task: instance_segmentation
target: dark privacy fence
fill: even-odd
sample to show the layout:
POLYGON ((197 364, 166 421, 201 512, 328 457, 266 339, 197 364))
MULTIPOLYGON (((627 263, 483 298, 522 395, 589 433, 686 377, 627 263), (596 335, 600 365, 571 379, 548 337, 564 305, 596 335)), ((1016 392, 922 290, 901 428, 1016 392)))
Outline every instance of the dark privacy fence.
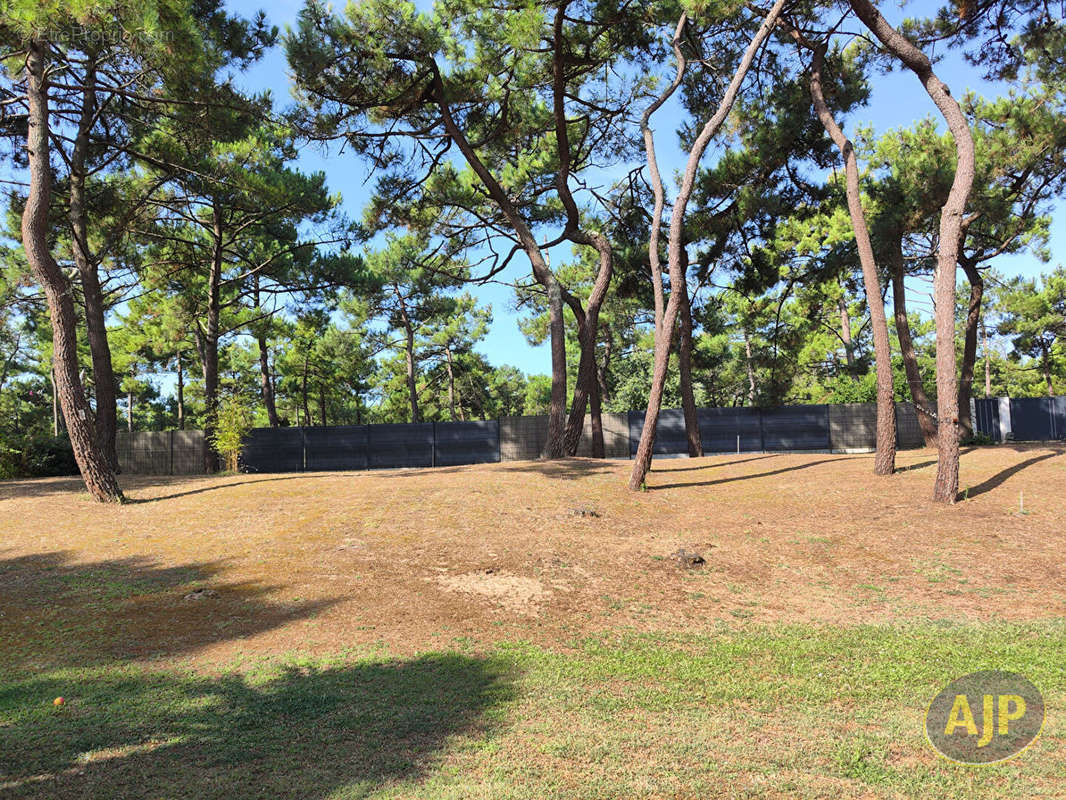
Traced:
POLYGON ((495 462, 500 461, 500 422, 486 421, 287 428, 254 429, 248 436, 241 457, 242 469, 251 472, 286 472, 446 466, 495 462))
MULTIPOLYGON (((249 472, 287 472, 447 466, 538 459, 547 439, 548 416, 526 416, 487 421, 255 429, 247 436, 241 459, 242 469, 249 472)), ((870 403, 759 408, 708 408, 698 410, 703 449, 707 453, 829 451, 871 451, 876 445, 876 406, 870 403)), ((999 398, 975 400, 971 409, 976 431, 996 441, 1046 441, 1066 438, 1066 397, 1022 399, 999 398)), ((201 472, 205 445, 201 431, 119 433, 120 468, 126 473, 189 474, 201 472)), ((605 453, 608 458, 628 458, 635 453, 644 421, 644 411, 602 414, 605 453)), ((659 415, 654 452, 658 455, 678 455, 688 453, 683 411, 669 408, 659 415)), ((902 403, 896 405, 897 443, 900 448, 922 447, 923 441, 913 405, 902 403)), ((587 418, 577 455, 591 455, 591 422, 587 418)))
POLYGON ((973 408, 976 431, 988 436, 995 441, 1049 441, 1066 439, 1066 397, 1042 397, 1038 398, 1000 398, 978 399, 974 401, 973 408))

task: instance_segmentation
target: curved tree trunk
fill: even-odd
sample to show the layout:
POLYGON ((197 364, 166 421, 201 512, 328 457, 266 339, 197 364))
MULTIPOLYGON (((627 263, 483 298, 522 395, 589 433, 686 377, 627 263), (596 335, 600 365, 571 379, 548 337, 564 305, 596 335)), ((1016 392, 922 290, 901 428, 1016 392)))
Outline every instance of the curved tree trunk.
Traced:
MULTIPOLYGON (((689 154, 681 185, 672 210, 669 234, 668 257, 671 287, 680 287, 687 277, 683 261, 683 230, 687 206, 693 190, 700 160, 709 142, 718 132, 733 106, 741 85, 749 70, 756 54, 775 26, 785 4, 785 0, 777 0, 767 14, 745 52, 716 111, 707 121, 694 141, 689 154)), ((641 491, 652 460, 657 421, 661 407, 673 336, 679 310, 681 292, 672 291, 664 311, 663 323, 656 337, 652 378, 646 414, 628 485, 632 491, 641 491)))
POLYGON ((444 90, 443 81, 435 64, 433 64, 432 95, 441 113, 445 130, 511 226, 521 247, 529 259, 534 277, 546 291, 549 311, 549 328, 552 376, 548 436, 543 457, 550 459, 562 458, 564 454, 563 438, 565 427, 567 385, 565 327, 562 292, 555 275, 551 272, 544 255, 528 225, 504 189, 488 169, 456 122, 444 90))
POLYGON ((270 427, 275 428, 280 427, 280 421, 277 412, 273 383, 270 370, 268 345, 266 336, 260 331, 256 337, 259 353, 259 358, 261 393, 267 413, 270 427))
POLYGON ((906 377, 910 394, 924 442, 926 448, 937 447, 937 427, 935 418, 928 412, 931 408, 929 397, 925 391, 911 333, 906 303, 905 288, 905 268, 902 250, 902 234, 894 231, 888 252, 890 261, 889 268, 892 284, 894 320, 906 377))
POLYGON ((959 457, 959 414, 956 373, 955 334, 955 297, 957 264, 964 223, 963 217, 975 176, 975 150, 973 138, 966 116, 946 85, 937 77, 927 56, 888 23, 869 0, 850 0, 850 4, 862 21, 891 53, 916 75, 944 118, 955 143, 957 162, 953 184, 941 212, 938 259, 934 293, 937 352, 938 469, 933 495, 934 502, 954 504, 958 497, 959 457))
POLYGON ((206 327, 201 338, 202 342, 201 355, 205 404, 204 431, 205 443, 203 468, 206 473, 213 473, 218 469, 219 455, 215 447, 214 438, 217 427, 219 376, 219 349, 221 308, 222 248, 222 227, 221 210, 216 200, 212 207, 214 247, 208 277, 208 298, 206 327))
POLYGON ((880 280, 861 197, 858 165, 853 145, 836 122, 825 100, 822 85, 822 71, 826 49, 824 44, 815 48, 810 81, 810 87, 816 113, 830 137, 840 150, 845 162, 847 203, 863 275, 867 303, 871 316, 871 324, 874 343, 877 387, 877 423, 876 450, 874 470, 877 475, 891 475, 895 472, 896 438, 895 409, 890 344, 885 310, 880 288, 880 280))
MULTIPOLYGON (((581 308, 580 302, 567 292, 565 298, 577 321, 581 351, 574 395, 564 440, 566 454, 572 456, 576 454, 584 427, 584 420, 589 397, 594 393, 598 394, 596 356, 599 313, 606 296, 613 271, 613 255, 609 242, 600 235, 575 232, 570 235, 573 241, 594 247, 599 253, 599 269, 585 308, 581 308)), ((605 454, 602 432, 602 422, 600 405, 597 401, 591 408, 593 437, 592 446, 592 458, 603 458, 605 454)))
POLYGON ((77 349, 76 316, 69 282, 51 254, 48 244, 48 218, 52 184, 52 177, 49 159, 49 125, 48 86, 45 74, 46 49, 40 41, 31 41, 28 46, 25 69, 26 73, 28 117, 27 147, 30 177, 28 193, 21 221, 22 242, 31 271, 44 292, 53 330, 53 354, 55 391, 62 409, 75 458, 88 491, 96 499, 103 502, 122 502, 124 498, 114 472, 100 448, 88 403, 79 373, 77 349))
POLYGON ((105 302, 99 279, 97 266, 89 250, 87 214, 85 199, 86 168, 90 133, 96 115, 95 67, 91 57, 86 67, 80 119, 71 154, 68 213, 72 235, 72 253, 82 286, 87 337, 90 353, 94 386, 96 434, 103 454, 113 470, 118 470, 116 443, 117 419, 117 401, 114 376, 105 320, 105 302))

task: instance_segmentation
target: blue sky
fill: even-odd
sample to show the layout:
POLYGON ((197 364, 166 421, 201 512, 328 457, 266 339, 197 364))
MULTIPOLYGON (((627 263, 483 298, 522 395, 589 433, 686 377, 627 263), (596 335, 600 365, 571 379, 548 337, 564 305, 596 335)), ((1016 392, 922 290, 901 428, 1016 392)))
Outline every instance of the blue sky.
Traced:
MULTIPOLYGON (((937 110, 910 72, 898 72, 877 78, 870 104, 845 120, 847 130, 853 132, 861 125, 871 125, 878 134, 894 128, 907 127, 928 115, 940 120, 937 110)), ((490 332, 479 348, 493 364, 511 364, 528 373, 546 373, 550 369, 547 346, 531 347, 519 331, 510 287, 498 285, 487 285, 472 289, 481 302, 493 305, 494 321, 490 332)), ((321 170, 326 173, 331 190, 342 192, 344 209, 352 218, 359 218, 370 193, 366 166, 355 156, 306 146, 297 164, 307 171, 321 170)), ((283 105, 291 102, 291 77, 280 46, 265 57, 242 79, 250 89, 271 89, 277 103, 283 105)), ((677 145, 676 130, 681 121, 677 104, 664 106, 654 120, 661 167, 666 178, 683 167, 684 157, 677 145)), ((1052 227, 1052 264, 1044 265, 1029 255, 1003 257, 993 266, 1002 273, 1032 275, 1057 264, 1066 245, 1066 214, 1057 208, 1052 227)), ((990 98, 1003 92, 982 79, 980 71, 967 64, 953 52, 938 67, 938 73, 958 97, 970 89, 990 98)), ((293 23, 303 0, 280 0, 269 4, 267 10, 269 21, 283 29, 293 23)), ((885 3, 883 12, 894 23, 907 14, 921 11, 915 2, 902 10, 894 3, 885 3)), ((253 0, 234 0, 227 5, 234 12, 250 16, 264 5, 253 0)), ((518 278, 525 265, 512 269, 511 280, 518 278)), ((567 251, 562 250, 552 258, 566 257, 567 251)), ((925 305, 916 297, 918 310, 925 305)), ((713 152, 708 152, 704 159, 713 159, 713 152)), ((913 289, 919 293, 925 290, 918 286, 913 289)))

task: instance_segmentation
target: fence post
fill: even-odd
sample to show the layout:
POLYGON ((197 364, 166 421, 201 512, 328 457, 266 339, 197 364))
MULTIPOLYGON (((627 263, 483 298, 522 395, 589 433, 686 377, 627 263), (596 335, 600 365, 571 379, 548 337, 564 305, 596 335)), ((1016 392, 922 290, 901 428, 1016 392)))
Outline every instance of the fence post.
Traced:
POLYGON ((169 463, 168 474, 173 476, 174 472, 174 430, 169 430, 169 463))

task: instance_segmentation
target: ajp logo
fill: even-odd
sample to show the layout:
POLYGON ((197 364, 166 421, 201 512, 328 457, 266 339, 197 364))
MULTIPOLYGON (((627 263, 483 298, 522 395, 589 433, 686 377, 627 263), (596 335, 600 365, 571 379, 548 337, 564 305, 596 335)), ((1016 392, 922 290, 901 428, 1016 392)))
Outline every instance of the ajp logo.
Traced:
POLYGON ((989 670, 972 673, 953 681, 934 698, 926 713, 925 727, 928 740, 937 752, 952 761, 964 764, 990 764, 1009 759, 1021 753, 1037 739, 1044 723, 1045 711, 1043 697, 1034 685, 1019 673, 989 670))

